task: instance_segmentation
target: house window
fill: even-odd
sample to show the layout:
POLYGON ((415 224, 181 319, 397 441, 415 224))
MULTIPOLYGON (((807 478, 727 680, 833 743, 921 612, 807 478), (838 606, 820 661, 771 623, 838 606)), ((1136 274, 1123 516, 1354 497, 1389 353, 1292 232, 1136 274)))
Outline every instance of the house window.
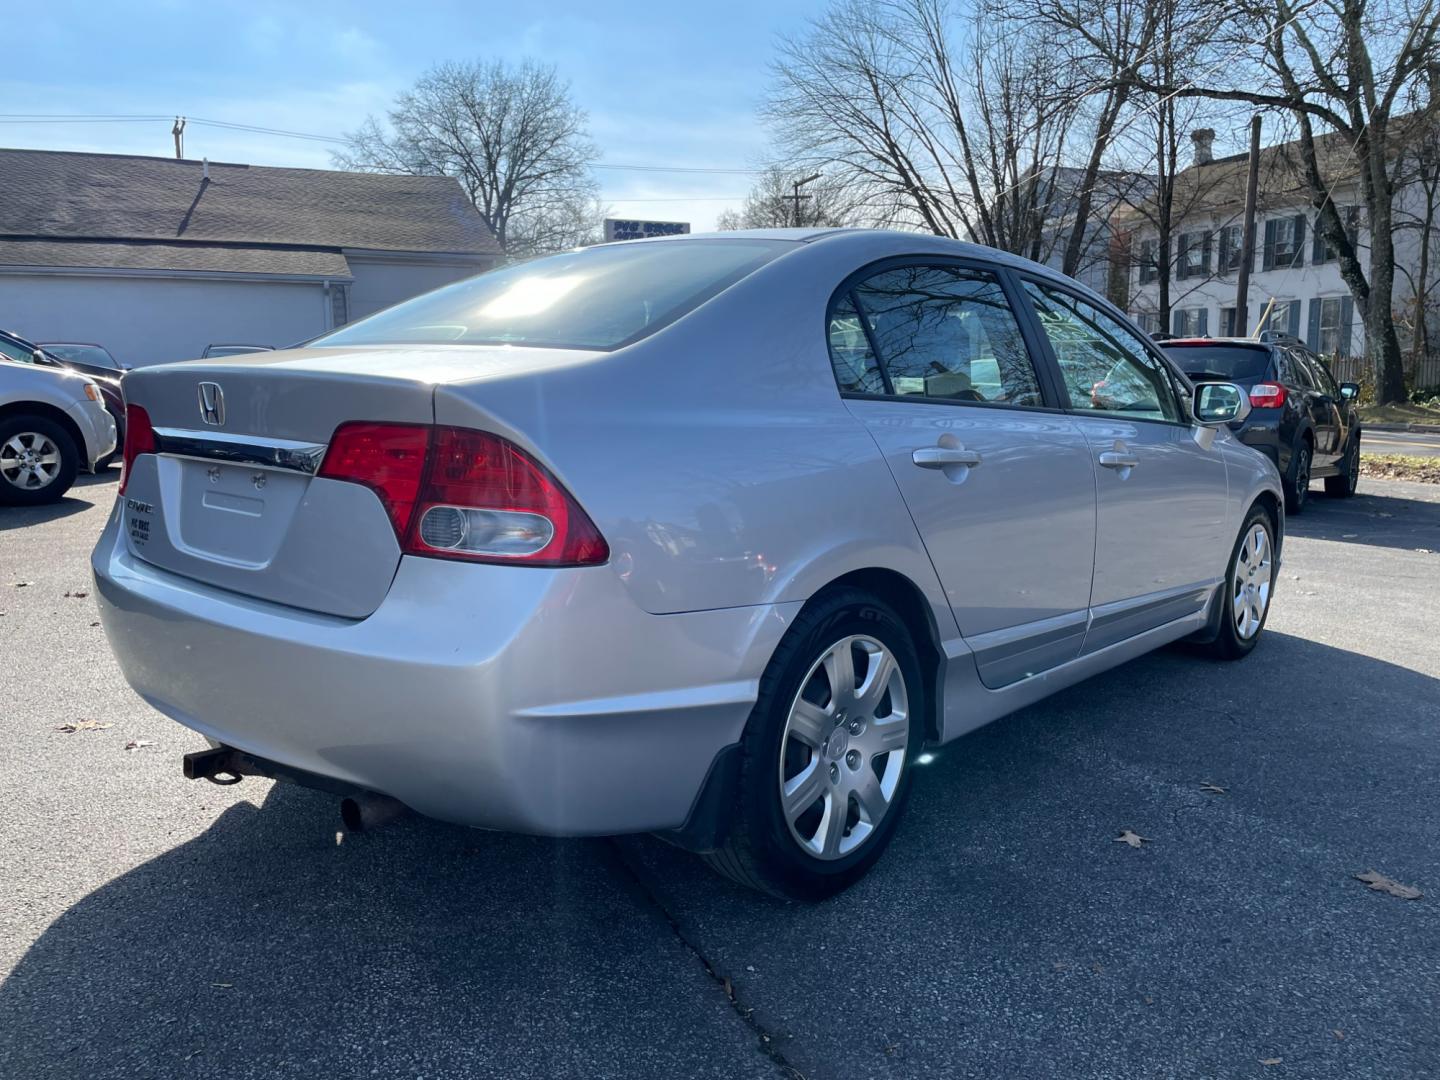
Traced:
POLYGON ((1267 270, 1304 266, 1303 249, 1307 216, 1299 214, 1280 218, 1273 218, 1265 221, 1265 233, 1263 267, 1267 270))
MULTIPOLYGON (((1317 264, 1333 261, 1339 256, 1330 246, 1323 235, 1317 216, 1313 243, 1312 262, 1317 264)), ((1358 242, 1359 206, 1351 205, 1339 209, 1347 238, 1353 248, 1358 242)))
POLYGON ((1226 337, 1241 336, 1237 332, 1235 324, 1236 316, 1236 307, 1221 307, 1220 312, 1220 319, 1221 335, 1226 337))
POLYGON ((1161 326, 1158 313, 1154 312, 1141 312, 1135 314, 1133 318, 1137 325, 1145 332, 1153 336, 1161 330, 1161 326))
POLYGON ((1207 309, 1200 307, 1191 308, 1175 309, 1173 316, 1173 331, 1175 335, 1182 337, 1204 336, 1208 333, 1207 318, 1207 309))
POLYGON ((1238 270, 1241 264, 1243 244, 1243 227, 1239 225, 1227 225, 1220 230, 1219 260, 1217 269, 1221 273, 1228 273, 1238 270))
POLYGON ((1273 304, 1269 315, 1261 329, 1265 331, 1286 334, 1298 338, 1300 327, 1300 301, 1278 301, 1273 304))
POLYGON ((1211 251, 1211 235, 1207 232, 1186 232, 1179 235, 1177 246, 1177 260, 1176 275, 1177 279, 1208 276, 1211 251))
POLYGON ((1353 302, 1349 296, 1320 298, 1311 301, 1310 308, 1309 344, 1313 350, 1323 355, 1349 356, 1353 315, 1353 302))
POLYGON ((1139 280, 1142 285, 1159 281, 1159 248, 1158 239, 1141 240, 1139 255, 1139 280))

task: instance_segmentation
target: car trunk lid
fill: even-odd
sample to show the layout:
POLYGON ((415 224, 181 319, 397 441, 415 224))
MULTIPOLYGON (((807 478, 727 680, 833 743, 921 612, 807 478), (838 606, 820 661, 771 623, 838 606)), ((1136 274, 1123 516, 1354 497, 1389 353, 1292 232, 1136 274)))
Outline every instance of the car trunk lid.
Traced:
POLYGON ((135 556, 165 570, 236 593, 332 616, 363 619, 383 601, 402 555, 396 532, 380 498, 366 485, 316 476, 335 429, 349 420, 431 425, 435 384, 483 375, 510 376, 557 363, 554 351, 404 346, 380 348, 298 350, 141 369, 126 377, 127 399, 145 410, 155 432, 156 452, 136 458, 122 499, 127 543, 135 556))

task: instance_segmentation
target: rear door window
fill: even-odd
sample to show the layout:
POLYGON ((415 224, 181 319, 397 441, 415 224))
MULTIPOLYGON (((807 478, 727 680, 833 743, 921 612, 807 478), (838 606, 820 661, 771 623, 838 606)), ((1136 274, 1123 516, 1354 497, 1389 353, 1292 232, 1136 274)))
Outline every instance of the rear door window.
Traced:
POLYGON ((884 379, 859 313, 852 300, 847 296, 832 307, 828 327, 829 352, 837 383, 842 393, 885 394, 884 379))
POLYGON ((884 270, 857 285, 853 294, 870 329, 894 395, 947 401, 1016 406, 1043 406, 1038 379, 1018 322, 998 279, 989 271, 961 266, 916 264, 884 270))

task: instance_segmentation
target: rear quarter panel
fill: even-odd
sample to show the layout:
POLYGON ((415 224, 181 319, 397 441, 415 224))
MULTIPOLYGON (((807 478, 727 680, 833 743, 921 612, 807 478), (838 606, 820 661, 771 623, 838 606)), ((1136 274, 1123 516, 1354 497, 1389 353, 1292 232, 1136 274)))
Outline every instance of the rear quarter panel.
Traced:
POLYGON ((945 637, 955 636, 954 621, 908 513, 874 440, 844 407, 831 372, 825 336, 825 312, 832 291, 859 262, 838 262, 818 245, 799 246, 682 319, 636 345, 562 371, 439 386, 435 402, 437 423, 490 427, 528 448, 553 470, 595 521, 611 546, 611 564, 641 608, 657 614, 807 599, 835 577, 866 567, 888 567, 905 575, 925 593, 945 637))

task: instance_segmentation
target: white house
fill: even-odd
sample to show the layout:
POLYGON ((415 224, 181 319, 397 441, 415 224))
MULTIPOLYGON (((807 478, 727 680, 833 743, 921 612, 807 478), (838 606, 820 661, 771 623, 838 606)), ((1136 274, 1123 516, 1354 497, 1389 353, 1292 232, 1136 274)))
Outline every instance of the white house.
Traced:
MULTIPOLYGON (((1248 154, 1213 159, 1210 150, 1213 131, 1194 132, 1196 163, 1177 174, 1170 266, 1170 326, 1160 326, 1158 233, 1149 217, 1139 210, 1127 216, 1133 239, 1129 310, 1145 329, 1183 335, 1248 336, 1266 316, 1265 328, 1290 333, 1324 354, 1359 355, 1363 349, 1363 327, 1334 256, 1315 227, 1316 215, 1293 162, 1293 143, 1265 149, 1261 155, 1255 250, 1247 294, 1248 326, 1236 327, 1237 276, 1242 252, 1243 216, 1248 154)), ((1356 162, 1345 157, 1345 150, 1332 138, 1321 144, 1324 174, 1340 178, 1329 194, 1348 224, 1364 263, 1368 257, 1368 235, 1353 178, 1356 162)))
POLYGON ((208 344, 239 343, 284 347, 432 288, 488 269, 503 257, 493 234, 453 178, 277 168, 122 155, 0 149, 0 325, 34 341, 95 341, 125 363, 144 364, 199 357, 208 344))

